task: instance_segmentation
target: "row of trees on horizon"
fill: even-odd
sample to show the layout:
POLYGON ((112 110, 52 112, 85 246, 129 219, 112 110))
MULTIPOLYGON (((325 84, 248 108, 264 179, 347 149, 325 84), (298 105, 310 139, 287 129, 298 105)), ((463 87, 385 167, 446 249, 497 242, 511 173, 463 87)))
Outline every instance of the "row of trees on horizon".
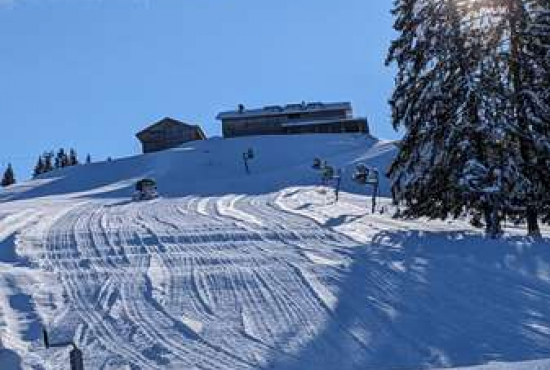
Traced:
MULTIPOLYGON (((80 164, 78 157, 77 152, 72 148, 67 151, 61 147, 56 153, 53 151, 45 152, 39 156, 33 172, 33 178, 35 178, 42 174, 49 172, 55 169, 73 166, 80 164)), ((91 157, 89 153, 85 160, 86 165, 87 164, 91 163, 91 157)))
POLYGON ((540 236, 539 221, 550 222, 550 0, 396 0, 393 12, 396 20, 394 26, 398 34, 389 51, 387 64, 397 66, 396 86, 391 101, 394 128, 406 131, 398 154, 389 171, 395 200, 405 206, 403 214, 409 217, 445 218, 471 214, 477 219, 484 219, 487 233, 494 237, 500 236, 502 219, 506 215, 527 221, 529 235, 540 236))
MULTIPOLYGON (((36 178, 41 175, 52 171, 56 169, 73 166, 81 164, 76 151, 72 148, 67 151, 63 147, 56 152, 54 151, 48 151, 39 156, 39 157, 33 171, 33 178, 36 178)), ((8 165, 4 171, 0 182, 0 186, 5 187, 13 185, 17 182, 14 170, 12 164, 8 162, 8 165)), ((90 154, 88 154, 85 159, 84 163, 89 164, 93 162, 90 154)))

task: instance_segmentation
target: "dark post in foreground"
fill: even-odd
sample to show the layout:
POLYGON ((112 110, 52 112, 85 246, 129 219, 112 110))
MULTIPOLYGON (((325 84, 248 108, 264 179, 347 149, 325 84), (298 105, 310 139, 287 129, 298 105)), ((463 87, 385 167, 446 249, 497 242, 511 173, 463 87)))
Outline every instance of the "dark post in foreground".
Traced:
POLYGON ((335 199, 336 203, 338 203, 342 177, 342 170, 338 168, 336 176, 334 178, 336 182, 335 187, 335 199))
POLYGON ((84 370, 83 355, 82 351, 78 348, 74 342, 66 342, 51 344, 49 340, 49 336, 46 330, 43 328, 43 338, 44 344, 46 348, 57 348, 71 346, 74 348, 69 352, 70 362, 70 370, 84 370))

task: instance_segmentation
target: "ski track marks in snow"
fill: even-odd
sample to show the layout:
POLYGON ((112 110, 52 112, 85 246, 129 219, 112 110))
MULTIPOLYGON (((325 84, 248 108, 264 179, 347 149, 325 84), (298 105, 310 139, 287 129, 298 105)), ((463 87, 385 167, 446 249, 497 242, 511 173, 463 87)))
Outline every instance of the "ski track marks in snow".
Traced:
MULTIPOLYGON (((321 260, 347 260, 346 248, 356 244, 353 240, 323 227, 302 216, 282 211, 274 204, 275 194, 257 197, 227 196, 216 198, 186 198, 117 205, 106 202, 89 202, 69 211, 47 230, 42 263, 57 275, 71 307, 52 323, 54 336, 73 335, 79 346, 95 354, 86 358, 87 366, 94 368, 110 368, 127 365, 143 369, 169 368, 224 369, 261 369, 276 361, 292 361, 303 347, 319 334, 324 322, 330 319, 337 298, 329 283, 338 279, 341 268, 320 272, 321 260), (56 335, 56 324, 64 326, 56 335), (318 258, 309 258, 316 252, 318 258)), ((352 333, 346 333, 350 340, 362 346, 352 333)), ((319 345, 328 348, 335 344, 328 341, 319 345)), ((56 361, 54 355, 45 361, 56 361)))
MULTIPOLYGON (((21 224, 12 230, 26 229, 18 237, 18 245, 27 257, 58 279, 62 294, 45 288, 31 296, 19 288, 35 280, 4 278, 0 282, 3 291, 28 299, 21 304, 31 326, 15 327, 26 320, 18 313, 5 313, 7 304, 0 301, 3 317, 12 318, 4 332, 20 334, 7 340, 10 348, 29 357, 24 359, 30 365, 47 364, 47 368, 62 369, 66 364, 67 352, 36 349, 36 322, 44 315, 54 341, 74 340, 84 351, 87 369, 277 369, 281 370, 423 368, 509 358, 489 355, 500 350, 515 360, 534 358, 550 352, 549 310, 550 288, 545 281, 513 277, 506 271, 470 287, 466 276, 491 276, 495 271, 469 256, 463 260, 453 254, 402 246, 410 242, 391 230, 414 230, 419 224, 392 219, 387 215, 368 215, 368 200, 343 193, 341 204, 332 204, 331 193, 320 193, 318 188, 291 188, 278 193, 251 196, 185 197, 138 203, 115 203, 111 201, 89 201, 64 208, 57 216, 29 227, 21 224), (471 358, 467 348, 454 348, 451 338, 470 335, 465 316, 485 330, 495 330, 495 335, 479 333, 480 344, 472 343, 471 358), (496 318, 476 316, 478 306, 497 313, 496 318), (515 318, 525 300, 530 301, 529 311, 520 312, 521 320, 515 318), (519 331, 520 350, 513 351, 513 335, 519 331), (495 303, 482 298, 487 292, 494 292, 495 303), (457 301, 457 297, 471 295, 473 303, 457 301), (503 279, 518 293, 509 295, 503 279), (511 322, 504 326, 500 316, 511 322), (27 309, 33 301, 37 309, 27 309)), ((15 225, 24 218, 2 218, 0 222, 15 225)), ((455 230, 442 222, 436 230, 455 230)))

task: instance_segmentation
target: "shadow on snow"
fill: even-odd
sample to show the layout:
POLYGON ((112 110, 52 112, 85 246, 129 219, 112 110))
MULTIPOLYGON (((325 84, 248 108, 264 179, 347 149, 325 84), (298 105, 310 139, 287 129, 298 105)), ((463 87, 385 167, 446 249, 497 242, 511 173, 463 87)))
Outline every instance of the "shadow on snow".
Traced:
POLYGON ((538 243, 519 238, 496 241, 462 232, 381 232, 370 246, 357 248, 352 263, 339 285, 338 304, 321 330, 309 344, 290 360, 274 359, 268 368, 285 369, 418 369, 422 368, 472 365, 496 361, 522 361, 549 357, 550 350, 550 239, 538 243))

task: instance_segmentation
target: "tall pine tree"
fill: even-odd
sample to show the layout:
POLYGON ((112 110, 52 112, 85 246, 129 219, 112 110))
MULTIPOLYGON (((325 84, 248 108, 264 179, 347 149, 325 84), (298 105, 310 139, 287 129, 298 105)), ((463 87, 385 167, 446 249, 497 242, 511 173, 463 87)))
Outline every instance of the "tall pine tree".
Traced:
MULTIPOLYGON (((548 6, 548 0, 497 0, 488 2, 465 0, 396 0, 394 13, 397 18, 395 28, 400 34, 390 49, 388 63, 396 63, 398 68, 397 84, 392 100, 394 126, 405 128, 405 134, 398 156, 390 170, 395 197, 407 206, 406 214, 410 216, 446 217, 459 215, 466 209, 484 213, 488 233, 495 236, 500 232, 501 215, 519 203, 523 204, 522 216, 529 218, 530 232, 536 234, 537 209, 547 188, 548 161, 544 133, 548 131, 548 121, 540 112, 546 111, 547 103, 540 104, 549 96, 527 90, 529 78, 541 73, 543 69, 530 67, 524 40, 527 34, 540 36, 546 32, 528 32, 533 22, 531 18, 533 3, 539 4, 539 18, 546 13, 540 9, 548 6), (540 128, 535 130, 533 120, 536 115, 540 128), (526 94, 533 96, 532 103, 527 104, 526 94)), ((540 41, 537 53, 548 56, 545 43, 540 41)), ((547 91, 548 79, 537 78, 543 86, 540 90, 547 91)), ((540 64, 548 59, 540 58, 540 64)), ((549 30, 543 26, 539 30, 549 30)))
POLYGON ((45 152, 42 157, 43 158, 44 168, 43 172, 46 173, 51 171, 54 169, 53 160, 54 155, 53 151, 49 151, 51 152, 45 152))
POLYGON ((61 148, 57 153, 56 157, 55 158, 55 168, 62 168, 70 166, 71 161, 70 156, 66 153, 65 149, 61 148))
POLYGON ((405 135, 400 146, 400 151, 390 170, 389 174, 393 181, 393 192, 399 201, 404 202, 407 207, 405 214, 413 217, 426 216, 433 218, 443 218, 460 215, 465 205, 479 198, 479 191, 472 189, 468 194, 461 185, 462 170, 470 160, 484 162, 486 135, 479 131, 481 105, 478 92, 481 87, 479 68, 482 59, 480 38, 468 38, 469 28, 465 28, 456 0, 396 0, 394 12, 396 18, 395 29, 401 34, 393 43, 387 60, 388 64, 395 63, 399 69, 392 101, 394 128, 405 128, 405 135))
POLYGON ((78 165, 79 163, 78 157, 76 152, 75 150, 71 148, 69 152, 68 161, 68 165, 71 166, 78 165))
MULTIPOLYGON (((525 175, 529 180, 529 186, 525 203, 529 234, 536 236, 541 235, 538 223, 539 214, 550 219, 550 0, 525 0, 523 9, 520 9, 519 14, 525 20, 517 22, 522 27, 513 38, 518 39, 515 43, 517 49, 515 52, 518 63, 519 86, 514 89, 522 113, 519 117, 525 121, 518 124, 522 129, 523 141, 528 155, 522 168, 525 175)), ((509 10, 518 12, 517 5, 509 6, 509 10)))
POLYGON ((534 93, 531 97, 532 107, 529 113, 533 127, 535 147, 539 156, 539 165, 542 181, 539 190, 541 197, 541 206, 538 207, 546 222, 550 223, 550 101, 550 1, 546 0, 533 1, 530 12, 532 21, 529 26, 527 36, 527 51, 534 61, 531 83, 534 93))
POLYGON ((500 94, 507 99, 500 106, 502 110, 508 108, 509 112, 505 125, 509 134, 507 138, 508 156, 515 152, 517 159, 515 163, 518 176, 515 186, 516 190, 512 195, 509 204, 510 211, 525 218, 528 226, 528 233, 533 236, 541 236, 538 222, 540 213, 548 212, 547 207, 550 188, 550 109, 547 98, 550 83, 548 61, 550 47, 548 43, 550 23, 548 21, 550 4, 549 0, 496 0, 486 5, 495 16, 491 28, 495 35, 494 38, 500 41, 493 52, 498 57, 501 86, 500 94))
POLYGON ((16 183, 15 175, 11 164, 8 164, 8 166, 3 175, 3 176, 2 180, 0 184, 2 187, 6 187, 12 185, 16 183))
POLYGON ((39 156, 39 158, 37 162, 33 171, 33 178, 37 178, 40 175, 45 172, 45 170, 43 156, 39 156))

